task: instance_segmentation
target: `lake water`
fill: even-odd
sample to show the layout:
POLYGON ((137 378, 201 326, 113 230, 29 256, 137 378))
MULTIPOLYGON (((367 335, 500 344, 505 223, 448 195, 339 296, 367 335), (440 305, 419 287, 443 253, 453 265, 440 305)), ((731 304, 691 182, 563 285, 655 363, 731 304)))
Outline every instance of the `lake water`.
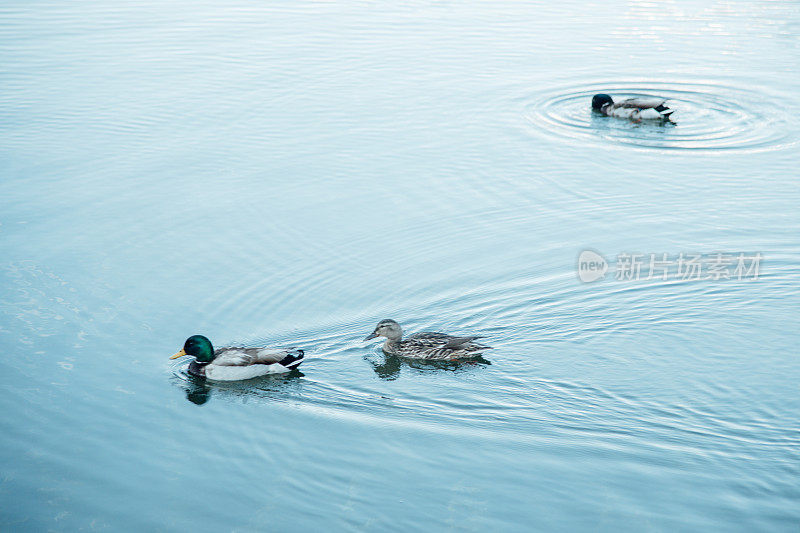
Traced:
POLYGON ((798 351, 800 284, 798 150, 800 138, 800 9, 796 2, 412 2, 393 7, 365 2, 5 2, 0 9, 0 373, 0 529, 5 531, 82 530, 333 531, 742 530, 796 531, 800 525, 800 363, 798 351), (192 333, 207 334, 216 344, 299 345, 308 353, 300 373, 232 384, 193 383, 169 358, 192 333), (383 317, 399 320, 406 329, 482 335, 495 348, 473 364, 428 365, 384 357, 378 345, 361 341, 383 317), (650 255, 699 253, 709 261, 719 253, 762 257, 758 278, 686 280, 647 275, 650 255), (632 124, 590 115, 589 97, 600 90, 616 96, 662 95, 676 108, 674 125, 632 124), (583 284, 575 271, 579 254, 588 248, 610 262, 604 280, 583 284), (624 254, 642 253, 641 278, 617 280, 624 254))

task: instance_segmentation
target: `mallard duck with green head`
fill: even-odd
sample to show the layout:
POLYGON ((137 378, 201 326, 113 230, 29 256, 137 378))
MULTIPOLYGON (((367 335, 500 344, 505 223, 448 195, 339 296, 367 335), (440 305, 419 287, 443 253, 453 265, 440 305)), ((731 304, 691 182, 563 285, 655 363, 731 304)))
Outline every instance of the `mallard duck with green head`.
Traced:
POLYGON ((430 360, 450 360, 476 357, 483 351, 490 349, 492 347, 473 342, 482 336, 463 336, 459 337, 437 332, 422 332, 410 335, 403 340, 403 331, 399 323, 390 319, 386 319, 379 322, 372 333, 363 340, 367 341, 377 337, 385 337, 386 339, 382 348, 385 353, 407 358, 430 360))
POLYGON ((304 351, 297 348, 282 349, 272 348, 260 348, 226 347, 215 349, 209 339, 202 335, 193 335, 186 340, 183 349, 171 356, 170 360, 185 356, 191 356, 195 359, 189 364, 188 371, 190 375, 216 381, 229 381, 244 380, 271 374, 288 372, 300 365, 304 358, 304 351))
POLYGON ((666 105, 667 99, 654 97, 652 98, 630 98, 616 102, 608 94, 595 94, 592 99, 592 110, 606 116, 627 119, 635 122, 639 122, 643 120, 652 120, 666 122, 671 122, 671 116, 674 111, 666 105))

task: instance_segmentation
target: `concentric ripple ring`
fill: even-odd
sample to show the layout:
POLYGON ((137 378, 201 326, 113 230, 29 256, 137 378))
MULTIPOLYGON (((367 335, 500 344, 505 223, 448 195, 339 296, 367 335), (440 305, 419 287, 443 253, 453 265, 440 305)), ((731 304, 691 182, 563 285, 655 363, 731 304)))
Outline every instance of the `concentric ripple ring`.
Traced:
POLYGON ((591 140, 640 148, 672 150, 738 150, 761 151, 781 149, 798 143, 797 129, 790 124, 785 106, 774 104, 792 99, 784 95, 774 95, 761 88, 739 88, 708 82, 628 81, 556 88, 530 98, 524 110, 525 119, 536 134, 564 137, 582 141, 591 140), (662 97, 668 99, 667 104, 676 111, 673 116, 674 123, 663 124, 645 121, 640 123, 600 116, 590 110, 591 97, 598 93, 607 93, 616 100, 633 97, 662 97))

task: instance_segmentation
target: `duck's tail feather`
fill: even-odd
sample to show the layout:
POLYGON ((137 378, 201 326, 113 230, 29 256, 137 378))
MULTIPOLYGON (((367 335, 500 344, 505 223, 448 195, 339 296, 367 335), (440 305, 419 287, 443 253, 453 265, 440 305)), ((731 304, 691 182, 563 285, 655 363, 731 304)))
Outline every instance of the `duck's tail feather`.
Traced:
POLYGON ((660 115, 663 120, 671 120, 670 117, 674 112, 674 110, 670 108, 663 103, 654 108, 660 115))
POLYGON ((300 365, 304 358, 304 351, 301 349, 293 349, 278 363, 287 368, 294 368, 300 365))

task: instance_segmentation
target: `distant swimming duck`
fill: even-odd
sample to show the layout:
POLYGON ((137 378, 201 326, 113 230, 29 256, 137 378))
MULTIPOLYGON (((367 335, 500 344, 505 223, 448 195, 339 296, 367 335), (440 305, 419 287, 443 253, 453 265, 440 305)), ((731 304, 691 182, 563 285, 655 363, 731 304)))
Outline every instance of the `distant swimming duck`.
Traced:
POLYGON ((482 337, 478 336, 455 337, 443 333, 433 332, 423 332, 410 335, 403 341, 403 332, 401 327, 395 320, 386 319, 379 322, 372 333, 364 339, 365 341, 378 337, 386 337, 383 349, 387 354, 408 358, 432 360, 448 360, 477 356, 483 351, 492 348, 472 341, 482 337))
POLYGON ((188 372, 197 377, 204 377, 211 380, 222 381, 244 380, 266 375, 287 372, 300 365, 304 357, 303 350, 295 348, 287 349, 227 347, 215 350, 207 337, 200 335, 193 335, 187 339, 182 350, 171 356, 170 360, 187 355, 196 358, 189 365, 188 372))
POLYGON ((615 103, 609 95, 603 94, 595 94, 592 100, 592 109, 606 116, 629 119, 633 121, 650 120, 670 121, 670 116, 674 111, 665 105, 667 99, 657 98, 650 99, 642 98, 631 98, 615 103))

